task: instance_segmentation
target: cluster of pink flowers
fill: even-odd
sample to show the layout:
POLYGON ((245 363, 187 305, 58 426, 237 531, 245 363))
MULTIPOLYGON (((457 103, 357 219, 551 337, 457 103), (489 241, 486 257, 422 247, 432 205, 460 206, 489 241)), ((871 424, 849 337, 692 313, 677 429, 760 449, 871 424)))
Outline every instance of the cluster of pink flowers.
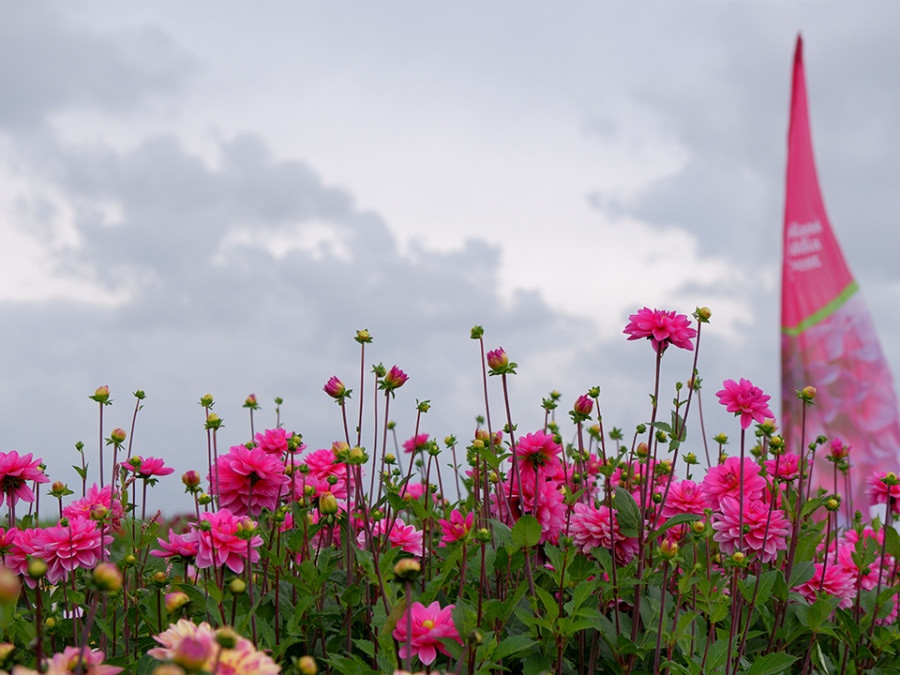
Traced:
POLYGON ((148 655, 157 660, 174 663, 190 673, 200 671, 251 675, 278 675, 281 671, 280 667, 267 655, 257 650, 249 640, 234 633, 234 647, 224 649, 217 638, 217 631, 204 621, 198 625, 186 619, 181 619, 153 638, 160 646, 148 650, 148 655))

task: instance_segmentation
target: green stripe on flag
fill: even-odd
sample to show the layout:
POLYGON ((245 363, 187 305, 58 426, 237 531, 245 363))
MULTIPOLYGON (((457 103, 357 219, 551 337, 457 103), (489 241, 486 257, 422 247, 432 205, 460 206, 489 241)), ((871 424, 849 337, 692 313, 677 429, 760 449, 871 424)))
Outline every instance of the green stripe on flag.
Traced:
POLYGON ((782 332, 791 336, 796 336, 812 326, 826 319, 836 311, 858 290, 858 284, 854 279, 835 298, 820 309, 793 327, 782 327, 782 332))

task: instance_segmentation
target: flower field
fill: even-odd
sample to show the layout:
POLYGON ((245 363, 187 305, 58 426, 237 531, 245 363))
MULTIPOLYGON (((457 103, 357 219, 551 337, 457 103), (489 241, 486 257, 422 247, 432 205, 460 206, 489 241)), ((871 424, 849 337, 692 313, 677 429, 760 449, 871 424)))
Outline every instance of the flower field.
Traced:
MULTIPOLYGON (((0 528, 0 674, 177 675, 361 674, 424 671, 446 673, 678 673, 899 673, 900 540, 891 522, 900 509, 900 478, 884 471, 869 477, 869 499, 884 510, 870 522, 868 504, 850 504, 840 496, 853 468, 853 448, 804 428, 800 438, 782 438, 764 392, 740 376, 715 388, 715 402, 735 415, 731 439, 721 432, 691 448, 684 442, 687 426, 701 423, 699 343, 711 312, 701 307, 692 316, 645 308, 630 316, 624 331, 656 366, 646 421, 626 433, 599 416, 599 386, 582 394, 567 409, 557 392, 547 395, 537 423, 520 423, 508 404, 518 367, 501 348, 486 350, 481 326, 471 329, 483 378, 483 410, 470 437, 435 440, 420 429, 430 403, 416 401, 416 427, 406 443, 392 443, 390 408, 402 399, 408 376, 400 367, 361 369, 356 392, 335 375, 325 383, 322 394, 336 401, 335 441, 330 448, 308 449, 299 433, 282 428, 253 430, 256 396, 247 397, 252 436, 246 444, 220 449, 216 434, 222 426, 210 394, 199 399, 207 438, 205 465, 182 475, 185 515, 167 521, 147 513, 148 491, 173 471, 162 457, 139 457, 130 452, 135 422, 146 396, 137 390, 131 429, 104 430, 103 411, 112 403, 107 386, 94 391, 100 426, 96 450, 78 444, 82 460, 69 482, 51 481, 40 459, 25 451, 0 452, 0 480, 7 527, 0 528), (669 348, 693 351, 693 367, 669 394, 659 390, 669 348), (825 457, 834 469, 827 485, 813 485, 809 469, 815 456, 825 457), (501 380, 503 400, 488 400, 488 378, 501 380), (363 413, 376 423, 363 442, 363 413), (88 461, 101 479, 88 485, 88 461)), ((816 405, 816 389, 810 385, 796 393, 801 406, 816 405)), ((360 330, 356 336, 362 365, 373 337, 360 330)))

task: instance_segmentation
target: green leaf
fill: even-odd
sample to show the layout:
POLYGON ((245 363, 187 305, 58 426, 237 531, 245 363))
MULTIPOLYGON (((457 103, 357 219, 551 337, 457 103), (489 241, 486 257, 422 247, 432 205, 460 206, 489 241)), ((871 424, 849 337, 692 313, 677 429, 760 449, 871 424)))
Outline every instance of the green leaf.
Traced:
POLYGON ((514 526, 511 531, 512 541, 520 548, 529 548, 534 546, 540 541, 541 533, 541 526, 537 519, 531 515, 523 515, 514 526))
POLYGON ((815 572, 815 566, 813 562, 807 560, 795 563, 791 572, 790 579, 788 585, 789 590, 812 579, 815 572))
POLYGON ((616 513, 616 519, 622 534, 628 537, 636 537, 638 533, 638 525, 640 518, 640 511, 636 502, 633 497, 628 491, 621 487, 617 487, 615 493, 615 499, 613 503, 616 513))
POLYGON ((886 552, 896 559, 900 558, 900 536, 893 527, 884 527, 884 543, 886 552))
POLYGON ((491 655, 491 659, 495 662, 512 655, 529 649, 536 644, 531 638, 525 635, 511 635, 503 639, 491 655))
POLYGON ((799 658, 782 652, 772 652, 761 657, 755 660, 751 668, 747 671, 747 675, 775 675, 784 671, 799 658))
POLYGON ((682 513, 675 516, 668 520, 648 536, 648 540, 652 540, 663 534, 668 530, 674 526, 692 522, 699 520, 702 516, 695 514, 682 513))

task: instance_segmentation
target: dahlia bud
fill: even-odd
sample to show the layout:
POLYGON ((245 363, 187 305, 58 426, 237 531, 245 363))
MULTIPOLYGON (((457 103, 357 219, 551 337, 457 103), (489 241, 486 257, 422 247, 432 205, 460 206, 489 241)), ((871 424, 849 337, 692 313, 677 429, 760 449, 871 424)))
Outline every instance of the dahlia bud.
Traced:
POLYGON ((108 562, 102 562, 95 567, 93 571, 93 581, 99 589, 109 592, 115 592, 122 588, 123 580, 122 573, 115 564, 108 562))
POLYGON ((817 393, 816 388, 810 385, 808 385, 801 390, 797 395, 803 402, 807 404, 811 404, 815 398, 817 393))
POLYGON ((646 458, 648 455, 648 445, 644 442, 642 442, 637 445, 636 451, 636 455, 641 458, 646 458))
POLYGON ((430 401, 427 400, 420 402, 417 401, 417 411, 424 414, 428 412, 430 408, 430 401))
POLYGON ((477 541, 484 543, 490 542, 491 538, 490 531, 486 528, 481 528, 476 531, 475 532, 474 536, 477 541))
POLYGON ((746 557, 741 551, 736 551, 731 557, 733 564, 740 565, 744 563, 746 557))
POLYGON ((839 510, 840 504, 839 500, 832 497, 826 501, 825 506, 826 510, 830 512, 835 512, 839 510))
POLYGON ((121 428, 115 428, 111 433, 110 440, 114 443, 118 444, 122 444, 126 437, 126 432, 121 428))
POLYGON ((355 339, 358 343, 363 344, 371 343, 373 339, 370 335, 367 329, 357 331, 355 339))
POLYGON ((203 492, 198 498, 199 505, 204 506, 209 504, 213 501, 209 494, 203 492))
POLYGON ((257 396, 255 394, 251 393, 245 400, 243 407, 248 408, 255 410, 259 408, 257 396))
POLYGON ((323 391, 329 396, 338 401, 342 401, 345 396, 347 391, 345 386, 340 379, 333 375, 324 386, 323 391))
POLYGON ((240 637, 231 627, 224 627, 216 630, 216 641, 223 649, 233 649, 236 645, 240 637))
POLYGON ((166 611, 171 614, 175 612, 188 603, 190 600, 189 596, 185 593, 180 591, 165 594, 165 603, 166 611))
POLYGON ((21 583, 18 575, 3 565, 0 569, 0 602, 9 603, 14 603, 19 597, 21 590, 21 583))
POLYGON ((15 645, 11 643, 0 643, 0 663, 4 662, 12 653, 15 649, 15 645))
POLYGON ((391 392, 400 387, 407 382, 409 378, 407 374, 398 367, 395 364, 384 376, 380 385, 379 385, 381 389, 391 392))
POLYGON ((693 522, 691 526, 692 530, 695 534, 703 534, 706 529, 706 522, 699 520, 693 522))
POLYGON ((27 573, 30 578, 35 579, 40 579, 47 573, 48 567, 45 561, 40 558, 33 558, 28 562, 27 569, 27 573))
POLYGON ((593 409, 593 400, 586 394, 578 397, 573 407, 572 416, 574 422, 579 422, 588 419, 593 409))
POLYGON ((728 437, 723 432, 713 437, 714 442, 721 445, 724 445, 728 443, 728 437))
POLYGON ((296 665, 300 675, 317 675, 318 669, 315 659, 312 656, 304 655, 297 661, 296 665))
POLYGON ((337 513, 339 509, 337 500, 333 493, 329 492, 324 492, 319 498, 318 508, 321 515, 333 515, 337 513))
POLYGON ((229 584, 229 589, 233 595, 240 595, 246 591, 246 582, 239 578, 234 578, 229 584))
POLYGON ((497 373, 503 372, 501 371, 509 365, 509 359, 507 353, 501 348, 500 348, 487 352, 486 358, 488 367, 497 373))
POLYGON ((421 564, 415 558, 402 558, 394 565, 394 574, 398 579, 407 580, 413 580, 417 578, 421 571, 421 564))
POLYGON ((678 555, 678 544, 674 541, 670 539, 664 539, 659 546, 659 552, 662 558, 666 560, 672 560, 678 555))
POLYGON ((156 571, 151 578, 151 582, 158 586, 162 586, 166 585, 168 581, 168 577, 165 573, 161 571, 156 571))
POLYGON ((207 418, 205 423, 206 429, 210 430, 214 430, 218 429, 222 426, 223 422, 219 416, 215 413, 211 413, 207 418))
POLYGON ((476 325, 471 329, 470 334, 470 339, 481 339, 484 334, 484 328, 480 325, 476 325))
POLYGON ((350 463, 355 465, 364 464, 367 459, 366 455, 363 449, 359 446, 355 446, 349 450, 349 457, 350 463))
POLYGON ((96 389, 94 395, 89 397, 90 398, 98 403, 105 404, 109 402, 110 390, 108 386, 104 385, 96 389))
POLYGON ((703 306, 696 309, 694 313, 694 317, 703 323, 707 323, 711 316, 711 310, 707 307, 703 306))
POLYGON ((211 408, 214 404, 213 396, 210 394, 206 394, 201 397, 200 401, 200 405, 205 408, 211 408))
POLYGON ((199 486, 201 479, 200 474, 195 470, 189 470, 182 475, 181 479, 188 491, 192 491, 199 486))
POLYGON ((836 437, 831 443, 829 456, 834 461, 839 461, 845 459, 849 454, 851 446, 843 444, 841 440, 836 437))
POLYGON ((50 494, 55 497, 60 498, 68 493, 66 484, 61 481, 56 481, 52 483, 51 488, 50 494))
POLYGON ((92 520, 99 521, 104 519, 108 515, 109 511, 104 505, 100 504, 96 504, 91 507, 90 512, 90 517, 92 520))

